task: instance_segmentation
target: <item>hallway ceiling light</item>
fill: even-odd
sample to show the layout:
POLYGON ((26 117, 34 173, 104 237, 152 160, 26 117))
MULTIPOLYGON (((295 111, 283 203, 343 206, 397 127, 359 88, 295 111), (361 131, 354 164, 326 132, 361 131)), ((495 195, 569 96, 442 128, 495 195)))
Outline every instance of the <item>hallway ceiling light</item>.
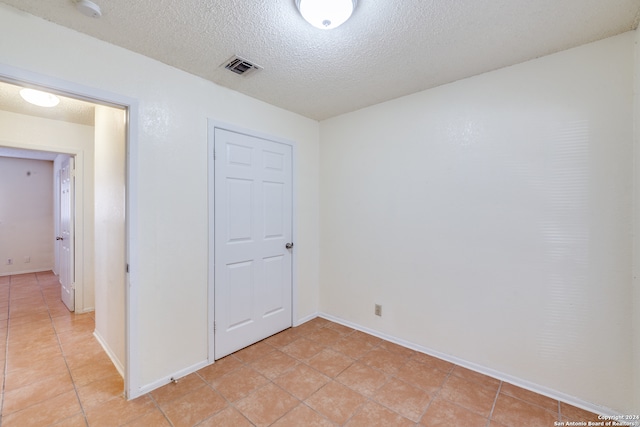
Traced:
POLYGON ((332 29, 339 26, 348 20, 356 6, 358 0, 296 0, 296 5, 305 20, 315 27, 322 29, 332 29))
POLYGON ((26 101, 32 104, 43 107, 53 107, 59 104, 60 100, 58 97, 52 94, 45 92, 27 88, 22 88, 20 92, 21 97, 26 101))

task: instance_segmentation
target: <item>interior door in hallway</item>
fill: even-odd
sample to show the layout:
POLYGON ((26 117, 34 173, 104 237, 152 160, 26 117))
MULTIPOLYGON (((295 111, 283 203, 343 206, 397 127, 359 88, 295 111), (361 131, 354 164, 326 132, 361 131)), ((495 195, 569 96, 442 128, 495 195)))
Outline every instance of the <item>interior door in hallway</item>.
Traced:
POLYGON ((214 344, 214 358, 217 359, 290 327, 292 322, 292 146, 261 138, 216 128, 214 136, 215 179, 215 234, 214 307, 215 311, 214 344))
POLYGON ((70 311, 74 311, 75 305, 74 276, 74 178, 74 160, 72 156, 62 162, 60 172, 60 234, 57 238, 59 244, 60 264, 60 269, 61 299, 70 311))

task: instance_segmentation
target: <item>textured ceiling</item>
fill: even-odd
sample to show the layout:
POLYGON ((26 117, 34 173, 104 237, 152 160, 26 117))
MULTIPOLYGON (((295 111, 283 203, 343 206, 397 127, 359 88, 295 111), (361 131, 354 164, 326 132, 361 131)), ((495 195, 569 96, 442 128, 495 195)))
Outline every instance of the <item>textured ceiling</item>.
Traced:
POLYGON ((360 0, 352 18, 339 28, 329 31, 315 29, 301 18, 292 0, 93 0, 102 7, 103 16, 99 19, 88 18, 75 10, 73 0, 0 0, 4 3, 62 25, 150 57, 274 105, 320 120, 398 97, 621 33, 636 28, 640 6, 639 0, 360 0), (219 67, 235 53, 265 68, 244 78, 219 67))
MULTIPOLYGON (((23 87, 0 81, 0 110, 37 117, 68 122, 85 125, 94 126, 95 105, 87 102, 58 95, 60 99, 60 103, 56 107, 50 108, 39 107, 28 103, 21 98, 19 91, 23 87)), ((34 150, 17 149, 0 146, 0 157, 24 158, 28 159, 52 161, 56 158, 57 153, 46 152, 34 150)))

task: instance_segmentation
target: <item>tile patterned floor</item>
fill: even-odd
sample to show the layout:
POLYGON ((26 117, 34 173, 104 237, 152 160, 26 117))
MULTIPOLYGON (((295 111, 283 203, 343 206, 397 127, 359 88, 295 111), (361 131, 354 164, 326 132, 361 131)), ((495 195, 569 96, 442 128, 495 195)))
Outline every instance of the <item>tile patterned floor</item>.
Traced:
POLYGON ((138 426, 142 427, 181 426, 272 426, 276 427, 325 426, 399 426, 536 427, 553 426, 555 421, 587 421, 595 419, 595 415, 554 400, 320 318, 283 332, 226 357, 199 371, 132 401, 123 400, 123 381, 92 335, 94 319, 92 314, 74 315, 60 302, 57 278, 51 272, 0 277, 0 357, 4 358, 1 427, 56 426, 138 426))

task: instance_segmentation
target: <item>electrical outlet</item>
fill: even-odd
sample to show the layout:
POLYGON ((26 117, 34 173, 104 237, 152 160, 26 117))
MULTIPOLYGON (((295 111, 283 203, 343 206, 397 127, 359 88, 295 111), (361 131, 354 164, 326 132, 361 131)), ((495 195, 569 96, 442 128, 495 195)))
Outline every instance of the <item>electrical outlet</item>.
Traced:
POLYGON ((25 256, 24 259, 24 263, 30 263, 31 259, 30 261, 30 256, 25 256))
POLYGON ((378 304, 375 304, 375 315, 380 316, 382 316, 382 306, 378 304))
POLYGON ((12 265, 13 263, 13 259, 11 258, 7 258, 6 266, 7 265, 12 265))

